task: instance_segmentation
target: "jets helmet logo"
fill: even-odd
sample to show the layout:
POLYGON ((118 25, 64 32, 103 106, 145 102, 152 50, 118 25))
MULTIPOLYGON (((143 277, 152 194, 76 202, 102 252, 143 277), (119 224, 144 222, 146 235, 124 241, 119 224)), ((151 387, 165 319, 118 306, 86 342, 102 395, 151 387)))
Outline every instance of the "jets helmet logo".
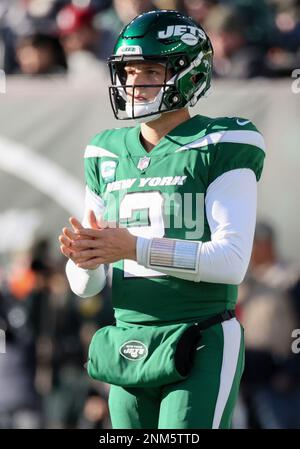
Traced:
POLYGON ((131 55, 142 54, 142 48, 138 45, 123 45, 117 49, 117 55, 123 55, 121 54, 127 55, 131 55))
POLYGON ((144 359, 148 354, 148 350, 144 343, 140 341, 131 340, 124 343, 119 349, 119 353, 125 358, 131 361, 135 361, 144 359))
POLYGON ((158 39, 167 39, 171 37, 176 36, 181 37, 181 40, 186 44, 192 46, 198 44, 199 38, 206 39, 206 35, 205 35, 204 31, 196 27, 184 25, 170 25, 164 30, 158 32, 158 39))

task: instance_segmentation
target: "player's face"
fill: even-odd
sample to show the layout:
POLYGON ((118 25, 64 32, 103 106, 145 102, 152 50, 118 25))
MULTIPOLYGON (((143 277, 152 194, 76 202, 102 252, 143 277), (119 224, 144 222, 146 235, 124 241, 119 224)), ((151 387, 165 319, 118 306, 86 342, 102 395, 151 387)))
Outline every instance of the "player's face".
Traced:
POLYGON ((171 74, 169 70, 165 80, 165 66, 158 63, 138 62, 140 63, 128 63, 125 68, 126 76, 126 84, 134 86, 143 85, 161 85, 157 87, 143 87, 127 88, 126 90, 129 103, 133 98, 135 103, 141 102, 142 103, 154 100, 161 88, 162 84, 171 78, 171 74))

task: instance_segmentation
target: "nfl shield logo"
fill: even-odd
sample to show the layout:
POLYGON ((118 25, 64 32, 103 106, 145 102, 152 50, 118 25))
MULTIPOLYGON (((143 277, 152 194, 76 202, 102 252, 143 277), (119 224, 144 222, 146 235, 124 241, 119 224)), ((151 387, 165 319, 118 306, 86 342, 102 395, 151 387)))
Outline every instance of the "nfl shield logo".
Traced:
POLYGON ((150 162, 150 158, 145 156, 146 157, 140 158, 140 159, 138 163, 137 168, 141 170, 141 171, 145 169, 149 166, 150 162))

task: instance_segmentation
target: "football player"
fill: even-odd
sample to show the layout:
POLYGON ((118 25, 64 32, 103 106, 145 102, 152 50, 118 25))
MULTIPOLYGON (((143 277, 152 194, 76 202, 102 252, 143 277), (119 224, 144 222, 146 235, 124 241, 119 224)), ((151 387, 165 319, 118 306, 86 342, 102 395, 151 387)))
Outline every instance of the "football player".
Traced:
POLYGON ((194 106, 210 87, 212 71, 213 51, 209 38, 203 29, 190 18, 175 11, 160 10, 142 14, 129 23, 120 34, 109 62, 111 75, 110 98, 115 118, 135 121, 134 126, 102 131, 91 140, 85 152, 86 198, 84 219, 81 224, 74 216, 70 220, 72 227, 63 229, 60 239, 62 253, 69 258, 66 270, 71 288, 80 297, 95 295, 105 287, 108 265, 113 264, 112 287, 116 326, 155 325, 197 322, 211 323, 203 332, 201 343, 196 349, 193 367, 186 380, 153 388, 126 388, 121 385, 111 385, 109 405, 113 428, 229 428, 244 365, 244 349, 243 330, 234 313, 238 287, 245 275, 250 258, 256 218, 257 183, 261 176, 265 152, 263 137, 250 120, 239 117, 209 117, 202 115, 190 116, 189 107, 194 106))

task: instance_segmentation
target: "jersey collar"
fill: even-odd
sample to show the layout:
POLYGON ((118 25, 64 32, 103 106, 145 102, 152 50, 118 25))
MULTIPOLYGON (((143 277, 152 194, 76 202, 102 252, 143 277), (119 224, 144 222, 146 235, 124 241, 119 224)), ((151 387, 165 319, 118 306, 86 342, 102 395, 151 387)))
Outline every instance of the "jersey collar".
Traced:
POLYGON ((127 151, 133 158, 146 156, 152 158, 150 159, 164 156, 175 151, 182 146, 196 139, 200 132, 205 129, 205 123, 207 118, 203 116, 197 115, 190 118, 174 128, 160 140, 160 142, 148 153, 140 141, 141 126, 140 124, 135 127, 131 128, 127 135, 126 142, 127 151))

